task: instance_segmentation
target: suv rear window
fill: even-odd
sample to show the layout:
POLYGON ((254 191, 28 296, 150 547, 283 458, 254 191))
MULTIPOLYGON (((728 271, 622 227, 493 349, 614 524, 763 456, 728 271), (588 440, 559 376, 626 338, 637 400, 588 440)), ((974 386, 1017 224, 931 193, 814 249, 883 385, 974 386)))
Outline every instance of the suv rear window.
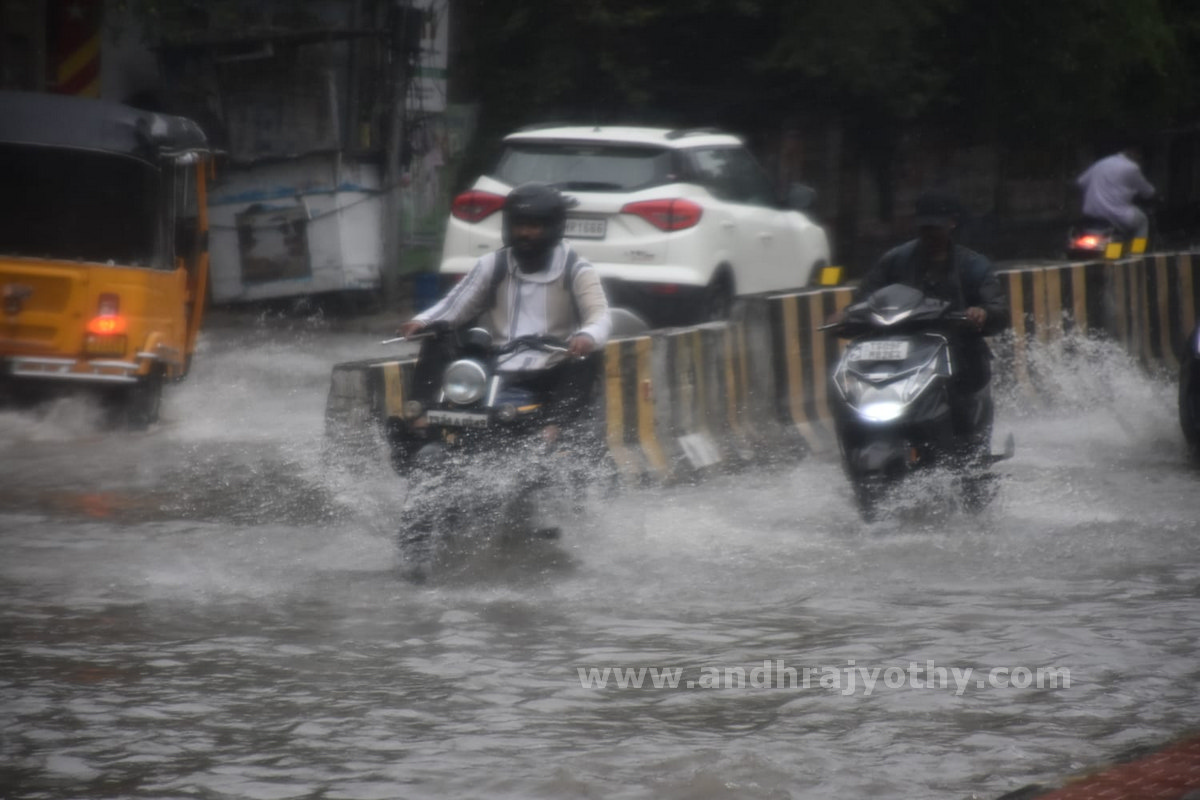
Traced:
POLYGON ((678 181, 672 152, 665 148, 567 143, 513 143, 507 145, 495 171, 495 177, 514 186, 530 181, 540 181, 554 184, 563 189, 581 191, 630 191, 678 181))

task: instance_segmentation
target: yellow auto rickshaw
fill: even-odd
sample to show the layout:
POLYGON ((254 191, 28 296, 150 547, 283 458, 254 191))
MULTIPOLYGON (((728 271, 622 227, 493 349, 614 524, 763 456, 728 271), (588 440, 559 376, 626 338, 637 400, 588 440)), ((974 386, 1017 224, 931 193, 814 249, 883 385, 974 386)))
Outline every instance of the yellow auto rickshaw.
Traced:
POLYGON ((190 120, 96 100, 38 93, 0 91, 0 397, 25 400, 80 387, 99 393, 114 420, 139 429, 157 420, 163 384, 187 375, 204 311, 208 265, 205 186, 211 156, 204 133, 190 120))

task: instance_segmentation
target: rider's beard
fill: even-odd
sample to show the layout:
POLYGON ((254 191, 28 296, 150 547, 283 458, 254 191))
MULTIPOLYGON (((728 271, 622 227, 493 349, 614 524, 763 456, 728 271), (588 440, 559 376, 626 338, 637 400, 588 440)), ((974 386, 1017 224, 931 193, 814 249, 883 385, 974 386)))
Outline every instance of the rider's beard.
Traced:
POLYGON ((517 257, 518 265, 521 270, 528 273, 540 272, 548 267, 553 248, 550 243, 541 238, 517 236, 513 241, 512 248, 517 257))

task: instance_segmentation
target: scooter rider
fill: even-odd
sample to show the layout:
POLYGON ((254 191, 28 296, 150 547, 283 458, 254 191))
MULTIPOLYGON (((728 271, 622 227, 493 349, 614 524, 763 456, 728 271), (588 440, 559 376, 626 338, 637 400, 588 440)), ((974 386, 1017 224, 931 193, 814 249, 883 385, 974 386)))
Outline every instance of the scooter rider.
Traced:
POLYGON ((1086 216, 1107 221, 1128 235, 1145 240, 1149 233, 1149 221, 1147 215, 1134 202, 1136 198, 1152 199, 1156 190, 1144 176, 1139 165, 1142 155, 1141 147, 1135 143, 1130 143, 1122 150, 1099 160, 1078 176, 1076 183, 1083 191, 1082 213, 1086 216))
MULTIPOLYGON (((518 354, 500 368, 539 374, 533 379, 549 381, 562 417, 568 418, 586 404, 595 381, 597 361, 588 357, 606 344, 611 328, 608 302, 594 266, 579 255, 563 237, 569 200, 549 184, 530 182, 517 187, 507 196, 502 213, 502 236, 505 247, 482 256, 467 275, 439 303, 400 326, 398 333, 408 338, 434 323, 446 323, 454 329, 475 320, 490 333, 498 346, 521 336, 544 335, 567 340, 570 358, 556 364, 546 362, 545 353, 518 354)), ((414 377, 416 395, 426 398, 438 381, 445 363, 433 339, 424 341, 414 377)))
POLYGON ((948 301, 953 309, 964 313, 973 330, 960 333, 952 344, 955 360, 955 373, 952 384, 956 397, 956 426, 960 434, 990 434, 991 420, 990 393, 984 397, 984 418, 981 422, 982 429, 971 430, 971 422, 962 417, 966 404, 964 398, 987 389, 991 376, 991 354, 984 337, 1006 329, 1010 323, 1010 311, 1006 296, 990 262, 986 257, 954 242, 952 235, 961 218, 961 205, 954 195, 941 191, 925 191, 916 200, 917 238, 888 251, 862 280, 855 297, 856 303, 887 284, 900 283, 920 289, 927 295, 948 301))

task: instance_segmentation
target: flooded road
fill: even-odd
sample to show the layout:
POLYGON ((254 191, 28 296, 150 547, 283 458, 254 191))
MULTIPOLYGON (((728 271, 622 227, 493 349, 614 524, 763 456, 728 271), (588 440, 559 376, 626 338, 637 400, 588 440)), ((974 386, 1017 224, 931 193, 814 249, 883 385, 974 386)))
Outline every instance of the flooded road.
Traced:
POLYGON ((939 509, 916 491, 898 521, 860 524, 837 463, 822 460, 717 478, 697 486, 634 490, 594 507, 562 540, 517 552, 482 552, 451 579, 421 587, 401 581, 392 536, 404 488, 385 466, 349 473, 322 459, 323 408, 332 364, 379 354, 378 333, 338 331, 318 321, 224 321, 206 331, 192 377, 166 395, 163 424, 135 436, 97 432, 92 408, 69 400, 41 412, 0 412, 0 796, 7 798, 802 798, 857 797, 990 798, 1192 729, 1200 709, 1200 506, 1199 475, 1186 466, 1169 382, 1148 380, 1114 350, 1102 348, 1061 376, 1053 404, 1010 391, 1000 396, 998 432, 1014 431, 1019 446, 996 505, 978 519, 939 509))

